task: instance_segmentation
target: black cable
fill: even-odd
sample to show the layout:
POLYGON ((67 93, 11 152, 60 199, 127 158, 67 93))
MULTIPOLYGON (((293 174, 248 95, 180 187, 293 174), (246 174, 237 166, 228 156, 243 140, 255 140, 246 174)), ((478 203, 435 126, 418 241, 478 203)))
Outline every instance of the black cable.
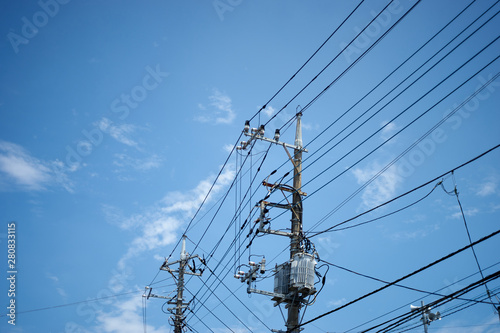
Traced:
MULTIPOLYGON (((357 272, 353 270, 334 264, 322 259, 321 261, 333 267, 346 271, 350 273, 370 279, 379 282, 386 284, 389 284, 390 282, 371 276, 357 272)), ((395 286, 405 289, 418 292, 436 296, 445 297, 446 295, 440 293, 427 291, 415 288, 400 284, 392 284, 395 286)), ((475 300, 457 297, 453 299, 462 300, 469 302, 483 303, 484 304, 492 305, 495 303, 475 300)), ((483 275, 480 276, 484 279, 483 275)))
POLYGON ((393 165, 407 153, 412 149, 426 137, 462 108, 467 103, 484 89, 500 75, 498 74, 483 85, 459 105, 451 112, 437 123, 417 140, 395 158, 381 170, 370 179, 347 198, 333 209, 326 215, 313 225, 311 229, 317 227, 329 218, 344 205, 356 195, 359 193, 390 167, 393 165))
MULTIPOLYGON (((433 192, 436 188, 441 182, 438 182, 431 190, 431 191, 421 198, 401 208, 373 219, 359 223, 345 227, 337 229, 332 229, 326 232, 341 231, 349 229, 363 225, 374 222, 400 212, 409 208, 419 203, 425 199, 433 193, 433 192)), ((319 233, 323 233, 323 230, 322 232, 319 233)))
MULTIPOLYGON (((349 112, 380 86, 388 79, 405 64, 410 60, 427 45, 443 31, 453 22, 467 10, 476 0, 473 0, 459 13, 437 32, 408 57, 393 70, 392 72, 385 76, 385 78, 376 85, 367 93, 348 109, 340 116, 331 123, 308 143, 305 148, 310 145, 330 128, 346 115, 349 112)), ((485 14, 491 7, 472 22, 472 24, 485 14)), ((315 150, 306 160, 310 158, 320 150, 315 150)), ((426 61, 429 62, 439 51, 426 61)), ((461 34, 464 30, 461 31, 451 42, 461 34)), ((402 84, 406 79, 399 84, 396 88, 402 84)), ((413 74, 413 73, 408 76, 408 78, 413 74)), ((449 45, 449 43, 446 44, 449 45)))
MULTIPOLYGON (((234 312, 217 296, 218 295, 211 291, 212 295, 214 295, 221 304, 244 326, 248 331, 253 332, 234 312)), ((206 288, 209 290, 211 290, 209 286, 202 280, 204 279, 200 279, 205 287, 206 288)), ((227 286, 226 287, 232 294, 235 298, 239 300, 234 293, 231 292, 227 286)), ((207 269, 213 274, 213 273, 207 265, 207 269)), ((240 301, 242 304, 244 303, 240 301)))
MULTIPOLYGON (((472 242, 466 218, 461 202, 459 198, 459 193, 457 189, 456 183, 455 182, 454 193, 455 195, 460 209, 464 224, 467 234, 469 242, 470 243, 472 242)), ((471 249, 476 263, 480 274, 484 278, 483 272, 480 265, 477 255, 473 246, 471 246, 471 249)), ((486 289, 486 291, 491 302, 493 302, 487 284, 485 283, 484 285, 486 289)), ((496 313, 500 313, 496 306, 492 303, 496 313)))
POLYGON ((381 204, 366 211, 346 220, 335 225, 323 231, 316 233, 308 237, 311 238, 317 236, 325 232, 327 232, 339 226, 349 222, 360 217, 369 213, 394 201, 430 184, 443 177, 473 162, 495 150, 499 148, 500 143, 492 148, 471 159, 452 169, 420 185, 400 195, 381 204))
POLYGON ((233 291, 232 292, 223 281, 223 280, 219 278, 219 276, 214 273, 209 267, 207 267, 211 274, 214 275, 219 282, 220 283, 231 293, 231 295, 235 297, 249 312, 255 317, 269 330, 271 330, 260 318, 253 313, 253 311, 249 309, 247 305, 239 299, 233 291))
MULTIPOLYGON (((205 302, 199 302, 205 309, 221 323, 230 331, 234 333, 236 333, 214 313, 203 303, 205 302)), ((184 286, 187 291, 192 295, 193 295, 193 299, 197 299, 196 298, 192 292, 185 286, 184 286)), ((193 312, 192 312, 193 314, 195 313, 193 312)))
POLYGON ((190 309, 188 309, 193 315, 194 316, 200 321, 198 322, 201 322, 210 332, 215 333, 208 325, 197 316, 195 312, 190 309))
MULTIPOLYGON (((265 125, 266 125, 280 113, 308 87, 311 84, 348 48, 349 48, 351 44, 355 42, 358 37, 387 9, 392 2, 391 0, 367 25, 361 30, 359 32, 349 43, 345 45, 343 49, 317 74, 290 100, 272 117, 267 121, 265 125)), ((338 80, 347 71, 355 65, 359 59, 369 52, 377 42, 376 42, 366 50, 363 53, 354 63, 349 66, 347 70, 334 80, 338 80)), ((383 34, 384 35, 377 40, 379 41, 402 19, 400 18, 387 32, 383 34)), ((285 123, 280 129, 283 129, 293 118, 293 117, 285 123)), ((407 13, 413 9, 421 0, 417 0, 417 2, 407 13)), ((405 13, 403 17, 407 14, 405 13)))
POLYGON ((308 59, 288 80, 258 111, 249 120, 253 120, 256 116, 260 114, 261 111, 265 109, 270 102, 284 89, 307 64, 333 36, 345 23, 354 13, 360 6, 364 1, 365 0, 361 0, 359 3, 350 13, 330 35, 320 46, 308 59))
MULTIPOLYGON (((382 39, 386 37, 386 35, 390 32, 419 4, 420 4, 420 0, 417 0, 410 9, 403 14, 394 24, 390 27, 365 51, 349 66, 338 76, 317 95, 302 109, 302 112, 306 111, 313 104, 341 78, 353 67, 371 51, 375 46, 379 44, 382 39)), ((286 124, 281 127, 283 128, 286 124)))
MULTIPOLYGON (((472 5, 477 0, 473 0, 458 14, 436 33, 416 50, 416 51, 400 64, 389 74, 373 88, 360 99, 340 116, 331 123, 308 143, 305 148, 310 145, 321 136, 330 128, 335 124, 362 101, 382 84, 427 45, 472 5)), ((391 90, 391 92, 395 90, 398 87, 433 58, 448 45, 490 10, 495 5, 492 5, 457 35, 449 42, 431 57, 422 65, 413 72, 404 80, 391 90)), ((317 153, 330 142, 343 132, 346 129, 344 129, 325 144, 315 151, 303 161, 306 161, 317 153)), ((376 102, 370 109, 372 108, 388 95, 387 93, 383 98, 376 102)), ((286 161, 277 168, 280 169, 289 161, 286 161)), ((353 122, 347 126, 347 128, 351 126, 353 122)), ((358 120, 359 116, 354 122, 358 120)), ((365 111, 362 115, 366 113, 365 111)))
MULTIPOLYGON (((404 305, 397 308, 384 314, 380 315, 375 318, 358 325, 344 332, 345 333, 351 332, 352 331, 376 320, 386 316, 396 311, 404 308, 411 305, 412 304, 421 300, 426 297, 422 297, 404 305)), ((435 291, 436 292, 449 288, 452 286, 462 282, 473 276, 477 274, 478 273, 473 273, 449 285, 443 287, 435 291)), ((500 262, 496 263, 491 265, 490 266, 486 268, 489 269, 500 264, 500 262)), ((391 321, 396 319, 392 319, 386 322, 386 323, 391 321)), ((395 318, 399 318, 401 316, 399 316, 395 318)), ((380 324, 381 325, 384 323, 380 324)))
MULTIPOLYGON (((453 252, 439 259, 408 274, 389 283, 382 287, 377 289, 354 300, 332 310, 322 314, 304 323, 300 324, 295 327, 296 328, 303 326, 309 323, 317 320, 325 316, 340 310, 374 294, 379 292, 385 289, 425 270, 460 253, 475 245, 487 240, 490 238, 495 236, 500 233, 500 230, 498 230, 486 236, 485 236, 477 241, 465 246, 460 249, 453 252)), ((500 274, 500 272, 497 273, 500 274)))
MULTIPOLYGON (((419 80, 438 64, 442 61, 455 50, 496 16, 499 12, 497 12, 479 27, 476 29, 432 66, 416 79, 402 91, 393 98, 367 119, 364 121, 348 134, 309 165, 303 168, 302 172, 315 163, 348 137, 351 135, 397 98, 405 91, 419 80)), ((410 77, 415 73, 433 58, 474 23, 493 7, 495 5, 492 5, 444 46, 423 64, 420 66, 409 75, 404 80, 385 95, 348 125, 346 128, 338 133, 326 143, 319 148, 318 151, 325 147, 330 142, 338 136, 375 106, 410 77)), ((304 186, 308 184, 339 162, 348 155, 354 151, 357 147, 349 152, 315 177, 306 184, 304 186)), ((389 121, 386 125, 379 129, 379 131, 383 130, 390 122, 389 121)), ((361 145, 377 133, 377 132, 361 143, 361 145)), ((429 93, 438 86, 436 86, 427 93, 429 93)), ((404 111, 397 116, 393 120, 400 116, 404 111)), ((450 76, 460 69, 460 67, 455 71, 450 76)), ((307 158, 311 158, 315 153, 307 158)), ((466 64, 464 63, 461 67, 462 67, 466 64)), ((414 104, 419 101, 418 99, 414 104)), ((341 174, 337 176, 343 175, 341 174)))
MULTIPOLYGON (((479 287, 486 282, 491 281, 500 277, 500 270, 494 273, 473 283, 458 291, 452 293, 426 305, 426 307, 436 307, 447 303, 451 301, 457 297, 457 296, 465 294, 479 287)), ((411 311, 406 318, 404 317, 397 322, 393 323, 382 329, 380 329, 376 332, 389 332, 411 319, 411 311)), ((371 328, 367 330, 362 331, 362 333, 367 332, 376 328, 386 323, 384 323, 371 328)), ((417 311, 416 313, 418 316, 419 314, 417 311)), ((478 303, 472 303, 474 305, 478 303)))
POLYGON ((209 190, 205 196, 202 202, 193 216, 187 226, 183 234, 179 239, 176 244, 173 248, 168 258, 171 258, 175 250, 180 243, 183 237, 187 232, 198 214, 201 210, 208 198, 220 177, 226 166, 229 161, 230 158, 241 138, 243 134, 241 132, 238 138, 232 148, 231 151, 225 161, 214 181, 211 186, 209 190))

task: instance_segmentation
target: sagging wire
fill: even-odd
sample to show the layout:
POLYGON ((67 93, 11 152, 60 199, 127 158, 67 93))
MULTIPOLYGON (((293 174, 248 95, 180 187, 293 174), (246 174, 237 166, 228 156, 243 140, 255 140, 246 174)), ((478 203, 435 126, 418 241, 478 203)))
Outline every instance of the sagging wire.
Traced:
MULTIPOLYGON (((472 245, 472 241, 465 214, 459 197, 459 193, 455 177, 453 170, 451 173, 454 185, 454 189, 451 191, 446 190, 443 184, 441 184, 442 188, 447 194, 455 196, 460 209, 461 214, 464 224, 473 255, 479 271, 480 275, 484 280, 484 275, 476 253, 474 247, 472 245)), ((487 295, 491 302, 494 303, 491 293, 486 283, 484 283, 487 295)), ((500 301, 498 306, 494 305, 493 304, 494 312, 499 315, 500 320, 500 301)), ((498 301, 498 296, 497 299, 498 301)))

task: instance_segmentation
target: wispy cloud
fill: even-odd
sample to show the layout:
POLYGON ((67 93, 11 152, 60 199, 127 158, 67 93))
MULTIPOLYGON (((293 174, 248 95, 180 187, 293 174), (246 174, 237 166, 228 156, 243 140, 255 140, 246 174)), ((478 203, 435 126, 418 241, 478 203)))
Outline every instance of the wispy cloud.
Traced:
MULTIPOLYGON (((392 122, 391 121, 390 123, 386 121, 381 123, 381 127, 384 126, 381 132, 381 137, 384 141, 390 138, 394 133, 397 129, 396 123, 392 122)), ((394 140, 395 139, 391 140, 394 141, 394 140)))
MULTIPOLYGON (((267 106, 266 108, 261 111, 269 118, 273 115, 274 115, 275 111, 275 110, 276 109, 271 106, 267 106)), ((260 107, 259 108, 260 110, 260 107)))
MULTIPOLYGON (((397 172, 397 168, 393 165, 375 179, 371 184, 367 186, 362 195, 363 205, 367 207, 373 207, 382 203, 392 198, 403 179, 397 172)), ((357 168, 352 171, 357 180, 358 184, 364 184, 379 172, 383 168, 376 162, 364 168, 357 168)))
POLYGON ((446 327, 440 328, 436 327, 436 333, 498 333, 498 316, 495 315, 488 319, 477 322, 477 325, 473 326, 468 325, 464 326, 464 324, 461 319, 446 322, 446 327))
POLYGON ((72 185, 67 176, 67 172, 76 170, 68 170, 61 161, 56 160, 52 161, 44 161, 34 157, 25 149, 21 146, 16 144, 4 141, 0 141, 0 183, 1 183, 12 189, 17 189, 29 191, 39 191, 47 189, 47 187, 59 184, 69 191, 72 191, 72 185))
MULTIPOLYGON (((112 333, 116 332, 125 333, 131 333, 142 332, 144 329, 144 324, 142 314, 142 296, 135 296, 125 301, 115 302, 111 311, 98 313, 97 318, 97 327, 94 328, 94 331, 100 333, 112 333)), ((170 327, 163 326, 159 328, 156 328, 150 325, 146 325, 147 332, 154 333, 165 333, 170 332, 170 327)))
POLYGON ((52 280, 55 287, 55 289, 60 296, 65 298, 68 296, 66 292, 60 285, 60 281, 58 277, 53 275, 49 273, 46 273, 46 277, 51 280, 52 280))
POLYGON ((114 154, 115 159, 113 162, 114 165, 123 168, 129 167, 135 170, 140 171, 146 171, 160 167, 162 160, 159 156, 155 154, 144 158, 134 158, 124 153, 114 154))
MULTIPOLYGON (((479 209, 475 208, 470 208, 472 209, 468 209, 464 210, 464 215, 467 217, 471 217, 476 215, 479 213, 479 209)), ((452 218, 454 219, 458 219, 462 218, 462 212, 460 211, 455 212, 457 213, 452 214, 452 218)), ((455 208, 459 210, 459 207, 458 206, 455 208)))
MULTIPOLYGON (((202 203, 212 184, 214 177, 210 177, 201 181, 195 188, 185 192, 173 192, 168 194, 154 205, 142 213, 136 214, 128 218, 120 219, 121 212, 111 207, 103 207, 105 214, 123 229, 133 229, 138 236, 133 239, 126 253, 119 262, 118 267, 121 268, 125 267, 126 261, 137 256, 144 251, 151 251, 166 246, 175 242, 177 238, 177 232, 194 213, 202 203)), ((213 188, 207 202, 215 195, 230 183, 234 177, 234 170, 228 166, 221 175, 218 181, 213 188)))
MULTIPOLYGON (((195 188, 184 192, 173 192, 169 193, 155 204, 141 213, 125 218, 121 210, 111 205, 103 205, 102 208, 107 220, 125 230, 133 230, 134 234, 139 234, 130 243, 127 251, 118 262, 118 271, 124 271, 128 268, 127 261, 146 251, 153 251, 165 246, 172 244, 178 239, 177 232, 189 220, 205 198, 214 180, 214 176, 210 176, 199 182, 195 188)), ((129 333, 143 330, 143 320, 141 312, 141 297, 133 297, 125 301, 114 302, 109 311, 100 311, 97 315, 97 326, 93 328, 93 332, 104 333, 112 333, 116 332, 129 333)), ((234 172, 229 165, 221 175, 218 181, 214 186, 206 203, 210 202, 214 197, 230 184, 234 177, 234 172)), ((158 328, 148 325, 147 331, 153 333, 163 333, 170 332, 170 327, 163 326, 158 328)), ((154 253, 153 258, 157 259, 161 257, 154 253)), ((129 271, 126 275, 130 275, 129 271)))
POLYGON ((128 146, 138 148, 138 143, 131 138, 131 134, 136 131, 136 126, 129 124, 114 124, 112 121, 105 117, 104 117, 96 124, 100 130, 108 134, 117 141, 128 146))
POLYGON ((331 300, 327 303, 327 307, 338 307, 346 303, 346 299, 344 298, 340 298, 342 299, 331 300))
POLYGON ((489 196, 497 193, 497 189, 499 180, 497 177, 490 177, 486 180, 484 182, 480 183, 476 189, 476 195, 483 197, 489 196))
POLYGON ((236 116, 236 114, 232 106, 232 100, 227 94, 223 93, 217 89, 213 89, 213 94, 208 97, 210 102, 208 107, 200 103, 198 104, 198 108, 204 113, 197 116, 194 120, 201 122, 212 122, 216 124, 228 124, 232 123, 236 116))

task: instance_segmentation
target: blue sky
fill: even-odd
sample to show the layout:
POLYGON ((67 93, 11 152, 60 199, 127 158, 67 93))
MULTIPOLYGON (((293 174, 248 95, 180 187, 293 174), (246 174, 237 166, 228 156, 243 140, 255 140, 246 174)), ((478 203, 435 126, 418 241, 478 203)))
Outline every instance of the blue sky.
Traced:
MULTIPOLYGON (((192 219, 187 235, 187 249, 207 258, 212 251, 204 276, 187 281, 186 298, 196 297, 186 321, 196 332, 260 332, 285 328, 280 311, 266 296, 246 293, 246 286, 232 277, 238 265, 247 262, 249 255, 265 255, 270 269, 288 259, 287 239, 269 235, 257 238, 248 251, 246 232, 237 237, 232 220, 240 201, 243 208, 234 220, 236 226, 256 216, 252 207, 267 194, 259 183, 275 169, 274 183, 292 168, 284 149, 261 142, 239 155, 232 150, 248 118, 253 128, 266 123, 266 137, 272 137, 276 128, 282 128, 282 142, 294 143, 294 126, 285 126, 302 107, 303 141, 309 152, 304 154, 303 190, 309 194, 304 202, 304 229, 310 236, 406 192, 499 145, 500 65, 499 18, 495 1, 478 0, 370 94, 366 94, 423 45, 471 2, 467 1, 395 1, 383 11, 388 1, 365 1, 288 85, 256 116, 257 111, 283 86, 352 11, 359 1, 251 1, 247 0, 173 1, 93 1, 44 0, 1 3, 0 26, 4 37, 0 45, 0 185, 2 276, 7 277, 7 224, 16 221, 16 326, 11 325, 2 311, 1 332, 144 332, 142 292, 150 284, 155 294, 167 296, 176 288, 167 271, 157 272, 167 255, 179 256, 178 241, 192 219), (357 63, 357 59, 411 8, 410 12, 357 63), (337 58, 300 95, 293 97, 333 59, 337 58), (348 67, 348 71, 312 104, 307 105, 348 67), (255 175, 250 197, 244 195, 255 175), (366 29, 362 29, 381 11, 381 15, 366 29), (486 11, 471 27, 453 38, 486 11)), ((470 243, 456 197, 438 186, 428 197, 403 211, 355 228, 324 233, 311 238, 322 260, 357 272, 391 282, 470 243)), ((443 188, 450 192, 456 186, 473 242, 500 229, 500 152, 496 150, 444 177, 443 188)), ((409 305, 435 301, 440 297, 398 287, 392 287, 304 326, 307 332, 357 332, 409 311, 409 305)), ((424 291, 448 294, 481 279, 473 253, 469 249, 400 283, 424 291)), ((303 316, 305 322, 383 286, 382 283, 330 266, 324 288, 303 316)), ((489 333, 499 331, 499 319, 489 304, 477 304, 431 324, 430 333, 466 332, 489 333)), ((499 271, 499 240, 498 235, 474 247, 485 276, 499 271)), ((423 198, 439 180, 345 225, 352 225, 388 214, 423 198)), ((171 332, 161 299, 147 300, 146 328, 149 333, 171 332)), ((272 209, 273 229, 289 228, 289 216, 272 209)), ((7 307, 9 283, 2 277, 0 284, 1 305, 7 307)), ((273 289, 273 277, 257 282, 259 290, 273 289)), ((436 308, 445 315, 461 302, 453 301, 436 308)), ((462 296, 473 300, 486 292, 483 286, 462 296)), ((487 287, 498 295, 500 283, 494 279, 487 287)), ((321 260, 316 267, 325 275, 327 265, 321 260)))

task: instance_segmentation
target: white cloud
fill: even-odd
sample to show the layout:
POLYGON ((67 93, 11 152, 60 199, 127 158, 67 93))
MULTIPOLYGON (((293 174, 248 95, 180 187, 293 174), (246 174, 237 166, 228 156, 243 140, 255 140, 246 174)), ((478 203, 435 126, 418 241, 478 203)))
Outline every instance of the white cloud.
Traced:
POLYGON ((395 123, 393 122, 388 122, 386 121, 381 123, 381 127, 384 126, 381 132, 381 137, 384 141, 390 138, 394 133, 397 129, 397 127, 395 123))
POLYGON ((327 303, 327 307, 338 307, 346 303, 346 299, 345 298, 341 298, 342 299, 333 300, 331 300, 327 303))
MULTIPOLYGON (((464 210, 464 215, 467 217, 469 217, 477 215, 478 212, 479 214, 479 210, 476 208, 470 208, 472 209, 468 209, 464 210)), ((452 218, 457 219, 462 218, 462 213, 463 212, 459 211, 453 214, 452 213, 452 218)), ((459 210, 458 206, 457 207, 459 210)))
POLYGON ((435 327, 435 332, 438 333, 498 333, 498 316, 494 315, 490 319, 481 321, 474 326, 469 325, 465 325, 460 319, 451 321, 449 319, 445 324, 440 322, 440 326, 447 326, 445 327, 435 327))
MULTIPOLYGON (((97 315, 97 327, 94 328, 94 331, 100 333, 132 333, 141 332, 144 330, 142 312, 142 296, 135 296, 125 301, 115 302, 113 305, 113 310, 106 312, 99 312, 97 315)), ((170 327, 162 326, 160 328, 156 328, 150 325, 146 325, 147 332, 152 333, 165 333, 170 332, 171 328, 170 327)))
POLYGON ((136 126, 129 124, 125 124, 115 125, 112 121, 105 117, 103 117, 97 125, 101 131, 109 134, 113 138, 117 141, 128 146, 137 148, 138 146, 137 142, 133 140, 130 136, 132 133, 136 131, 136 126))
MULTIPOLYGON (((263 112, 269 119, 273 114, 274 116, 275 111, 275 110, 276 109, 271 106, 265 106, 267 107, 260 112, 263 112)), ((259 108, 260 110, 260 107, 259 108)))
MULTIPOLYGON (((177 232, 194 213, 198 208, 207 194, 215 178, 211 176, 201 181, 195 188, 185 192, 170 192, 155 205, 144 212, 127 218, 123 218, 123 213, 116 207, 109 205, 103 205, 102 209, 108 220, 126 230, 132 230, 139 235, 132 240, 127 251, 118 262, 118 271, 126 271, 129 267, 126 262, 145 251, 152 251, 173 243, 177 240, 177 232)), ((99 333, 134 333, 143 330, 143 319, 141 313, 141 297, 134 297, 126 301, 114 302, 110 311, 100 311, 97 315, 97 325, 92 331, 99 333)), ((222 173, 214 187, 206 203, 210 202, 212 197, 225 188, 234 179, 234 172, 229 165, 222 173)), ((163 333, 170 332, 171 328, 163 326, 159 328, 148 325, 146 330, 151 333, 163 333)), ((126 272, 121 279, 130 277, 130 272, 126 272)), ((163 260, 161 256, 154 254, 155 260, 163 260)), ((123 285, 119 284, 122 289, 123 285)))
POLYGON ((496 193, 497 192, 498 180, 494 177, 490 177, 488 180, 480 184, 476 190, 476 195, 483 197, 491 195, 496 193))
POLYGON ((152 155, 148 157, 140 159, 141 158, 133 158, 126 154, 123 153, 119 154, 114 154, 115 159, 112 164, 122 168, 127 167, 131 167, 136 170, 141 171, 146 171, 160 167, 162 159, 157 155, 152 155))
MULTIPOLYGON (((174 243, 177 239, 177 231, 195 212, 202 203, 212 184, 214 177, 210 177, 200 182, 194 189, 184 192, 173 192, 168 194, 155 205, 144 212, 119 221, 121 214, 122 213, 110 206, 103 206, 105 214, 123 229, 134 229, 134 233, 140 234, 133 239, 126 253, 120 260, 118 265, 119 269, 125 267, 126 261, 136 256, 145 251, 151 251, 168 245, 174 243)), ((221 175, 218 181, 212 190, 207 202, 215 195, 230 183, 234 177, 234 171, 229 165, 221 175)))
POLYGON ((57 160, 53 161, 43 161, 32 156, 22 146, 12 143, 4 141, 0 141, 0 183, 10 184, 19 189, 31 191, 39 191, 44 190, 49 186, 57 184, 61 185, 68 191, 72 192, 72 185, 67 176, 66 171, 75 171, 76 169, 67 169, 62 162, 57 160))
POLYGON ((194 120, 201 122, 213 122, 216 124, 228 124, 232 123, 236 116, 236 115, 232 107, 232 100, 228 95, 221 92, 217 89, 214 89, 212 95, 208 97, 210 102, 211 109, 199 103, 198 108, 202 111, 204 111, 204 114, 196 116, 194 120))
POLYGON ((234 146, 235 145, 229 144, 227 144, 223 146, 223 150, 228 153, 229 153, 233 150, 234 146))
MULTIPOLYGON (((394 165, 390 167, 371 182, 371 184, 366 187, 362 195, 363 204, 368 208, 376 206, 394 197, 396 190, 403 180, 403 178, 398 174, 396 166, 394 165)), ((376 162, 363 169, 359 168, 353 170, 353 173, 358 183, 363 185, 374 177, 382 168, 376 162)))

